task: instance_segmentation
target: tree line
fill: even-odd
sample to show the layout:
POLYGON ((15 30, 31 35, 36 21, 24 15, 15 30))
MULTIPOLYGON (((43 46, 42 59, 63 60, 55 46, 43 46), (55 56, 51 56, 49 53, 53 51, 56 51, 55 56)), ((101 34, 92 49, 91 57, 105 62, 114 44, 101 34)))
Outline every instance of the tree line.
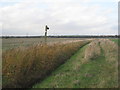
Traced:
MULTIPOLYGON (((120 36, 120 35, 97 35, 99 36, 95 35, 78 35, 74 36, 70 35, 72 36, 62 35, 64 36, 46 36, 49 38, 119 38, 120 36)), ((44 38, 44 36, 1 36, 0 38, 44 38)))

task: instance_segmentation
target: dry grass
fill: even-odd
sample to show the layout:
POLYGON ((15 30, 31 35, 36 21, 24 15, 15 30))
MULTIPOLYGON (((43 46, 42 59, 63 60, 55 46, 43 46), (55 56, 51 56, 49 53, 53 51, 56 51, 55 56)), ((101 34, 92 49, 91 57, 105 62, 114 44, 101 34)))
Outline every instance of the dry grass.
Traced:
POLYGON ((101 49, 99 44, 100 42, 96 40, 92 42, 88 45, 88 46, 85 51, 85 57, 84 55, 85 60, 91 60, 97 57, 101 54, 101 49))
POLYGON ((86 48, 85 53, 85 59, 88 60, 93 59, 101 55, 101 53, 104 53, 105 55, 106 60, 111 61, 115 61, 119 59, 117 59, 118 57, 118 45, 110 40, 108 39, 97 39, 99 40, 95 40, 89 44, 90 45, 86 48), (103 50, 103 52, 100 51, 103 50))
POLYGON ((109 62, 118 60, 118 45, 115 43, 108 39, 103 39, 100 44, 103 50, 104 50, 105 56, 107 61, 109 61, 109 62))
MULTIPOLYGON (((98 58, 101 54, 102 55, 105 57, 105 61, 106 61, 108 65, 106 65, 106 70, 109 72, 113 71, 112 72, 112 79, 118 80, 118 60, 117 62, 118 58, 118 45, 110 40, 108 39, 101 39, 97 40, 96 42, 96 40, 90 43, 88 47, 87 47, 85 51, 84 58, 85 61, 82 61, 86 63, 86 61, 90 60, 94 59, 92 60, 97 60, 97 56, 98 58)), ((104 83, 108 83, 106 82, 111 80, 111 78, 109 75, 106 80, 107 81, 102 80, 103 82, 102 81, 100 86, 104 86, 104 83)))
POLYGON ((117 88, 118 84, 118 68, 117 61, 119 59, 115 59, 117 57, 114 57, 114 62, 110 62, 112 61, 109 59, 108 60, 109 56, 104 56, 107 55, 106 53, 117 55, 117 52, 115 47, 113 48, 113 47, 115 43, 113 43, 110 41, 106 39, 107 40, 101 39, 94 39, 96 40, 90 43, 90 44, 85 46, 81 49, 73 56, 63 65, 54 72, 47 78, 42 82, 37 83, 33 88, 117 88), (87 61, 85 61, 85 56, 87 59, 87 61), (106 50, 108 49, 112 49, 113 50, 106 50), (106 46, 109 44, 110 46, 106 46), (105 43, 109 43, 107 44, 105 43), (103 46, 104 44, 104 48, 103 46))
POLYGON ((63 63, 74 54, 77 50, 88 42, 84 41, 80 41, 82 42, 77 42, 66 44, 60 44, 48 45, 44 45, 40 44, 28 47, 29 48, 21 47, 4 52, 2 57, 3 59, 3 88, 23 88, 23 87, 25 88, 30 86, 39 80, 40 81, 44 79, 47 76, 55 69, 60 65, 63 63))

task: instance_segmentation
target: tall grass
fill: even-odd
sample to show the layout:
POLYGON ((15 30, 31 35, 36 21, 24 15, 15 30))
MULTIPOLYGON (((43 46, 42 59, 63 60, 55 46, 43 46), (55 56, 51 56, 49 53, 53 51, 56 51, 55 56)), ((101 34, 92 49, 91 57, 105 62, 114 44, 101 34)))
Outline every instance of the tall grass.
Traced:
MULTIPOLYGON (((116 86, 114 87, 118 87, 118 76, 119 78, 118 73, 118 63, 119 65, 118 60, 118 53, 119 55, 118 50, 119 49, 117 44, 114 42, 108 39, 99 39, 96 41, 91 42, 87 48, 86 47, 85 54, 85 61, 87 58, 87 62, 89 60, 100 60, 98 59, 102 57, 100 56, 104 57, 105 61, 107 62, 105 66, 105 68, 103 72, 106 73, 106 75, 108 75, 108 74, 111 75, 106 77, 106 79, 103 79, 100 86, 104 86, 106 84, 104 83, 109 83, 108 85, 112 83, 114 85, 116 82, 116 86), (111 76, 113 77, 111 79, 111 76), (111 83, 110 82, 111 80, 111 83)), ((103 65, 102 67, 104 67, 103 65)))
POLYGON ((100 45, 99 39, 98 41, 96 40, 92 42, 88 45, 88 46, 85 51, 85 57, 84 55, 85 60, 91 60, 96 58, 101 55, 101 49, 99 43, 100 45))
POLYGON ((108 39, 98 39, 96 42, 96 40, 90 43, 88 47, 86 48, 85 53, 85 59, 89 59, 87 60, 92 59, 93 59, 101 55, 101 53, 104 53, 100 51, 103 50, 105 55, 106 60, 109 61, 115 61, 119 59, 117 59, 118 57, 118 45, 116 44, 112 41, 108 39))
POLYGON ((103 49, 104 49, 105 55, 107 61, 112 62, 113 60, 113 62, 117 60, 118 60, 118 45, 114 42, 108 39, 103 39, 100 44, 103 49))
POLYGON ((3 75, 2 73, 3 79, 3 88, 27 88, 34 84, 35 83, 39 80, 40 81, 44 79, 47 76, 55 69, 60 65, 63 63, 73 55, 79 48, 88 43, 87 41, 80 41, 82 42, 77 42, 65 44, 61 44, 47 45, 42 45, 40 44, 28 47, 29 48, 21 47, 15 49, 9 50, 3 53, 2 57, 3 59, 3 75))

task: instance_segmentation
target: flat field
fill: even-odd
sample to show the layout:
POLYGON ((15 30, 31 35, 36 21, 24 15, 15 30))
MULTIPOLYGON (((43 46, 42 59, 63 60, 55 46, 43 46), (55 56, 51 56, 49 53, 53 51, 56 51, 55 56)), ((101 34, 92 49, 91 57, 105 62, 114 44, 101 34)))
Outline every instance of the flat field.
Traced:
MULTIPOLYGON (((44 42, 44 38, 6 38, 8 39, 4 38, 2 40, 2 49, 3 51, 14 48, 22 46, 28 46, 36 44, 43 44, 44 42)), ((85 39, 73 38, 48 38, 47 41, 48 44, 59 43, 63 43, 74 42, 82 40, 86 40, 85 39)))

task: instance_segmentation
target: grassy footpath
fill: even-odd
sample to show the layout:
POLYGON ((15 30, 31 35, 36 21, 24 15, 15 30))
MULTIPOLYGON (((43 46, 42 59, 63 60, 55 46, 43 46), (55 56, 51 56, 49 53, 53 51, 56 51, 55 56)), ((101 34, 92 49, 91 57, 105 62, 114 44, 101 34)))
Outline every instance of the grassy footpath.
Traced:
POLYGON ((70 83, 71 80, 73 80, 75 75, 78 75, 75 73, 79 73, 75 71, 77 70, 76 69, 80 66, 78 65, 82 64, 80 60, 81 59, 83 55, 79 55, 79 53, 83 53, 81 52, 83 51, 85 47, 84 48, 78 51, 75 55, 71 57, 71 59, 66 62, 66 63, 62 65, 58 68, 54 71, 56 72, 53 72, 51 76, 47 78, 40 84, 39 83, 36 85, 32 87, 37 88, 42 88, 47 87, 45 88, 49 87, 47 88, 52 87, 64 87, 71 86, 70 83))
POLYGON ((105 53, 103 49, 101 47, 101 55, 91 60, 87 61, 84 60, 85 49, 89 46, 87 45, 81 49, 73 56, 64 64, 62 65, 52 73, 53 74, 44 80, 44 81, 33 86, 33 88, 112 88, 117 87, 118 82, 117 81, 116 69, 115 65, 116 61, 115 62, 111 62, 107 61, 104 53, 105 53))

